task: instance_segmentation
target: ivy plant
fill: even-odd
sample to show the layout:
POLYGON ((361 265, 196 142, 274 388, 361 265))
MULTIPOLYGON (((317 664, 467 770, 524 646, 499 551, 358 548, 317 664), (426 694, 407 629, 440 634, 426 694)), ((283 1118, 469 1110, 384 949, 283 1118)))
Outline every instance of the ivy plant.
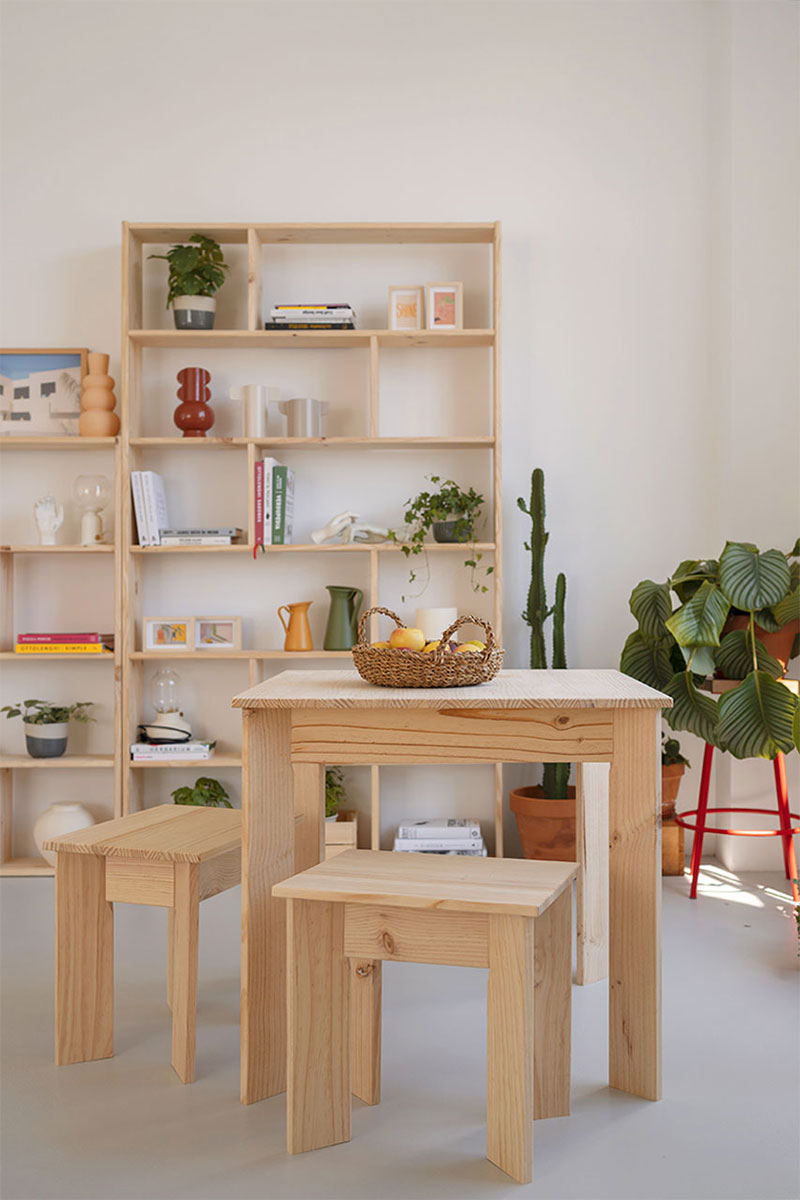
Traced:
POLYGON ((198 777, 192 787, 187 786, 179 787, 171 793, 175 804, 182 805, 194 805, 198 806, 234 808, 230 802, 228 793, 218 781, 209 777, 198 777))
MULTIPOLYGON (((482 513, 484 497, 472 487, 464 491, 454 480, 443 480, 437 474, 424 477, 435 487, 431 490, 421 491, 416 497, 405 502, 404 521, 411 530, 410 536, 399 545, 407 559, 425 552, 425 538, 432 530, 434 523, 453 521, 453 541, 460 543, 474 542, 471 557, 464 560, 464 565, 470 568, 473 591, 485 593, 489 590, 482 577, 493 574, 493 566, 481 567, 483 554, 474 547, 476 528, 482 513)), ((413 568, 409 575, 409 586, 418 578, 413 568)), ((395 533, 390 533, 392 540, 399 541, 395 533)), ((426 589, 427 577, 419 594, 426 589)), ((426 569, 430 575, 426 556, 426 569)))
POLYGON ((189 239, 189 244, 173 245, 165 255, 153 254, 149 258, 166 260, 169 265, 168 288, 166 308, 170 306, 176 297, 194 295, 212 297, 225 281, 225 272, 230 268, 224 261, 222 249, 215 240, 204 235, 195 233, 189 239))
POLYGON ((28 699, 1 708, 0 712, 5 713, 7 719, 21 717, 24 723, 36 725, 49 725, 65 723, 71 720, 82 722, 93 720, 86 710, 93 706, 93 702, 79 702, 69 705, 57 705, 42 700, 28 699))

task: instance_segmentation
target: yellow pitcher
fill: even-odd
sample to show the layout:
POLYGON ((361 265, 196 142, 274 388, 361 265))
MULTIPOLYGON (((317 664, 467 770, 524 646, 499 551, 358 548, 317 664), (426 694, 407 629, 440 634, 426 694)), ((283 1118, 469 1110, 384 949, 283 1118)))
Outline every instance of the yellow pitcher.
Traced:
POLYGON ((312 636, 308 616, 308 610, 312 602, 301 602, 279 606, 278 615, 286 635, 284 645, 284 649, 288 651, 311 651, 313 647, 312 636), (288 613, 288 624, 283 615, 283 611, 288 613))

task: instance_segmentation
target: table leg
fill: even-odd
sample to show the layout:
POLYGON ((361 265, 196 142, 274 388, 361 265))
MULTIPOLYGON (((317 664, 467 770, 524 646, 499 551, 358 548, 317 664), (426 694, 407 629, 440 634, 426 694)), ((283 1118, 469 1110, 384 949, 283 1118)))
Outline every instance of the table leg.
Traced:
POLYGON ((519 1183, 528 1183, 532 1177, 534 1042, 534 920, 529 917, 491 915, 489 919, 489 970, 487 1020, 487 1158, 519 1183))
POLYGON ((105 1058, 113 1056, 113 905, 105 899, 105 859, 100 856, 58 852, 56 856, 55 911, 55 1059, 57 1066, 105 1058))
POLYGON ((288 711, 243 709, 242 829, 242 961, 241 1000, 241 1102, 252 1103, 284 1091, 286 1078, 286 946, 284 901, 270 896, 273 884, 292 875, 294 866, 294 805, 290 745, 291 717, 288 711))
POLYGON ((609 1048, 609 1085, 653 1101, 661 1098, 661 892, 659 712, 652 710, 615 710, 613 754, 610 779, 609 1048))
POLYGON ((319 763, 297 763, 293 765, 295 815, 294 844, 295 848, 294 871, 298 873, 320 863, 325 858, 324 841, 324 824, 325 768, 319 763))
POLYGON ((369 1106, 380 1103, 381 1074, 382 994, 382 962, 374 960, 350 959, 351 1046, 351 1086, 353 1094, 369 1106))
POLYGON ((198 869, 197 863, 175 863, 174 901, 172 927, 172 982, 170 998, 172 1011, 172 1048, 171 1061, 174 1070, 183 1083, 193 1083, 195 1074, 196 1020, 198 965, 199 902, 198 869))
POLYGON ((167 910, 167 984, 166 988, 167 1002, 169 1009, 172 1010, 173 1006, 173 988, 174 984, 173 971, 173 965, 175 938, 175 930, 174 907, 170 907, 167 910))
POLYGON ((571 965, 571 887, 568 887, 535 921, 534 981, 534 1119, 570 1116, 571 1080, 571 996, 572 988, 571 965))
POLYGON ((605 763, 587 763, 576 765, 576 810, 577 856, 581 868, 576 885, 577 963, 576 980, 577 984, 589 984, 608 977, 608 873, 609 869, 608 836, 609 765, 605 763))

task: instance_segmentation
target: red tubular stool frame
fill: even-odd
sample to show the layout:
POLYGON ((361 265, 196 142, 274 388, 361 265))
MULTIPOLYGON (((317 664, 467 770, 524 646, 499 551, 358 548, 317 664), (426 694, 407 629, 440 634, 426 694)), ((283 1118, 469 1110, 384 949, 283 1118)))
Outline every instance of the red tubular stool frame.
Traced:
POLYGON ((745 830, 709 828, 706 823, 707 813, 762 813, 770 815, 773 810, 763 808, 741 807, 708 807, 708 798, 714 745, 707 743, 705 747, 698 802, 698 808, 675 814, 675 820, 681 826, 695 832, 691 863, 691 879, 690 898, 696 899, 703 840, 706 832, 732 836, 781 836, 786 877, 790 882, 793 899, 800 902, 800 891, 797 883, 798 871, 793 839, 793 835, 800 832, 800 825, 792 827, 792 820, 800 821, 800 814, 790 812, 784 754, 779 752, 773 762, 777 802, 777 812, 780 828, 776 830, 745 830), (697 819, 695 824, 685 819, 694 815, 697 819))

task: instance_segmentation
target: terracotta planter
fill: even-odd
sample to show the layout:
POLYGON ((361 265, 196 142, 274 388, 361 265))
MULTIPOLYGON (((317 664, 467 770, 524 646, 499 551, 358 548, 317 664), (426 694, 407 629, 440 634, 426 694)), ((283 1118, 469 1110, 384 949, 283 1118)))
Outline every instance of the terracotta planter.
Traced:
POLYGON ((575 787, 569 787, 567 800, 553 800, 545 797, 541 786, 513 789, 510 794, 510 806, 516 817, 524 856, 530 859, 576 862, 576 816, 575 787))
POLYGON ((674 815, 676 802, 681 780, 685 770, 685 764, 681 763, 662 765, 662 802, 661 807, 662 819, 671 819, 674 815))
MULTIPOLYGON (((756 623, 755 632, 757 640, 763 644, 767 652, 781 663, 785 674, 795 636, 800 632, 800 619, 792 619, 777 632, 768 632, 759 628, 756 623)), ((722 636, 732 631, 739 630, 747 630, 749 626, 749 617, 743 614, 728 617, 722 631, 722 636)))

